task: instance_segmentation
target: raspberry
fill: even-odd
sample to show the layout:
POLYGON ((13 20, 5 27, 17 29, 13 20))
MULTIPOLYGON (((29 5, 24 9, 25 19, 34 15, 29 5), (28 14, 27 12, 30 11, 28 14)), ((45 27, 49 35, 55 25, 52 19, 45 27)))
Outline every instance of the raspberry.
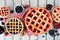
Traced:
POLYGON ((51 5, 53 4, 47 4, 46 7, 47 10, 51 10, 53 6, 51 5))

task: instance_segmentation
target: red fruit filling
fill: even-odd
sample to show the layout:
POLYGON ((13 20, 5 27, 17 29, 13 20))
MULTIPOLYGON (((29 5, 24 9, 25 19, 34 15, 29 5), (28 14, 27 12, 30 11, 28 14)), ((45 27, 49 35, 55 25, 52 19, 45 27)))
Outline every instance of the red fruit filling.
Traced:
POLYGON ((48 22, 51 23, 53 21, 49 18, 48 22))
POLYGON ((41 15, 41 18, 43 18, 43 15, 41 15))
POLYGON ((30 19, 27 18, 27 21, 30 22, 30 19))
POLYGON ((48 24, 47 23, 46 28, 49 28, 51 26, 48 24))
POLYGON ((41 21, 39 18, 38 22, 40 23, 41 21))
POLYGON ((38 27, 38 23, 36 23, 36 27, 38 27))
POLYGON ((42 9, 38 10, 41 12, 42 12, 42 9))
POLYGON ((54 10, 54 14, 55 13, 58 11, 54 10))
POLYGON ((42 22, 42 25, 46 24, 44 23, 46 22, 42 22))
POLYGON ((37 30, 38 29, 34 29, 33 32, 36 32, 37 30))
POLYGON ((47 19, 48 18, 44 18, 45 22, 47 19))
POLYGON ((32 30, 32 26, 28 26, 29 29, 32 30))
POLYGON ((35 15, 39 16, 41 14, 38 13, 35 15))
POLYGON ((39 29, 38 31, 37 29, 37 33, 40 33, 39 29))
POLYGON ((36 20, 38 18, 36 16, 32 19, 36 20))
POLYGON ((33 15, 31 13, 27 16, 32 17, 33 15))
POLYGON ((44 30, 46 33, 47 29, 47 28, 45 28, 44 30))
POLYGON ((31 21, 31 24, 34 24, 34 21, 31 21))
POLYGON ((45 9, 43 13, 46 14, 47 12, 45 9))
POLYGON ((44 27, 41 26, 38 28, 42 29, 44 27))

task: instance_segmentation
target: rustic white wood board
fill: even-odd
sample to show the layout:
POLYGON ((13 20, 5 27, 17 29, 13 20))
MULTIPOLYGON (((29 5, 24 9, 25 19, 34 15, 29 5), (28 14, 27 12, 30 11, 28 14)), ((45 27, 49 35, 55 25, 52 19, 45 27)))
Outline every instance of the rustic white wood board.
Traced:
MULTIPOLYGON (((15 13, 15 8, 16 6, 28 4, 30 7, 44 7, 45 9, 47 3, 48 4, 52 4, 54 6, 60 6, 60 0, 0 0, 0 8, 2 6, 6 6, 10 7, 11 10, 14 10, 15 13)), ((56 40, 60 40, 60 36, 56 36, 55 39, 53 38, 55 37, 51 37, 47 31, 47 34, 44 34, 36 36, 32 35, 30 36, 29 37, 27 33, 24 33, 24 36, 18 35, 20 34, 12 36, 11 35, 5 36, 4 37, 4 33, 0 35, 0 40, 56 40)), ((60 34, 60 29, 58 31, 60 34)), ((52 28, 50 29, 53 29, 53 25, 52 28)), ((1 23, 0 22, 0 24, 1 24, 1 23)))

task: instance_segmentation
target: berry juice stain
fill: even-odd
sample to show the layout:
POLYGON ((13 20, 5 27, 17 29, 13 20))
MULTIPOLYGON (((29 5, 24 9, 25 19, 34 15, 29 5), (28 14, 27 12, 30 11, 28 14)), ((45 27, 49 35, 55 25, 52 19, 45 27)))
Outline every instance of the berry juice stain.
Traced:
POLYGON ((60 27, 60 23, 54 22, 54 28, 59 29, 60 27))

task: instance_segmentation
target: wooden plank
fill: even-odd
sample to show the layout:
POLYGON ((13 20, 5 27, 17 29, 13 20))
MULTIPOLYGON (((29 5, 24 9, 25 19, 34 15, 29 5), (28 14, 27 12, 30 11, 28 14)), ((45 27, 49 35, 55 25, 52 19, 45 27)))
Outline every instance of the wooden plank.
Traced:
POLYGON ((47 0, 47 4, 52 4, 54 7, 54 0, 47 0))
POLYGON ((37 0, 32 0, 34 1, 30 0, 30 7, 37 7, 37 0))
POLYGON ((55 36, 55 40, 60 40, 60 33, 60 29, 57 29, 57 33, 59 33, 59 35, 57 35, 55 36))
POLYGON ((25 32, 23 37, 22 35, 22 40, 29 40, 30 39, 28 34, 26 33, 25 32))
POLYGON ((38 40, 46 40, 46 35, 44 34, 40 34, 42 35, 38 35, 38 40))
POLYGON ((3 6, 4 6, 4 0, 0 0, 0 7, 3 6))
POLYGON ((39 0, 39 7, 46 7, 46 0, 39 0))
POLYGON ((21 34, 16 34, 18 35, 14 35, 14 40, 21 40, 22 39, 20 35, 21 34))
POLYGON ((14 10, 15 12, 15 7, 18 6, 22 5, 21 4, 21 0, 14 0, 14 10))
MULTIPOLYGON (((0 0, 0 7, 4 6, 4 0, 0 0)), ((0 34, 0 40, 4 40, 4 33, 2 34, 0 34)), ((0 20, 0 24, 1 26, 1 22, 0 20)))
POLYGON ((60 0, 55 0, 55 6, 60 6, 60 0))
POLYGON ((9 7, 12 11, 14 6, 13 0, 5 0, 5 6, 9 7))
POLYGON ((4 40, 4 33, 0 35, 0 39, 3 40, 4 40))
POLYGON ((13 40, 13 36, 9 35, 7 36, 5 36, 5 40, 13 40))
POLYGON ((30 38, 30 40, 37 40, 37 36, 33 35, 31 35, 30 38))
POLYGON ((22 5, 29 5, 29 0, 22 0, 22 5))

